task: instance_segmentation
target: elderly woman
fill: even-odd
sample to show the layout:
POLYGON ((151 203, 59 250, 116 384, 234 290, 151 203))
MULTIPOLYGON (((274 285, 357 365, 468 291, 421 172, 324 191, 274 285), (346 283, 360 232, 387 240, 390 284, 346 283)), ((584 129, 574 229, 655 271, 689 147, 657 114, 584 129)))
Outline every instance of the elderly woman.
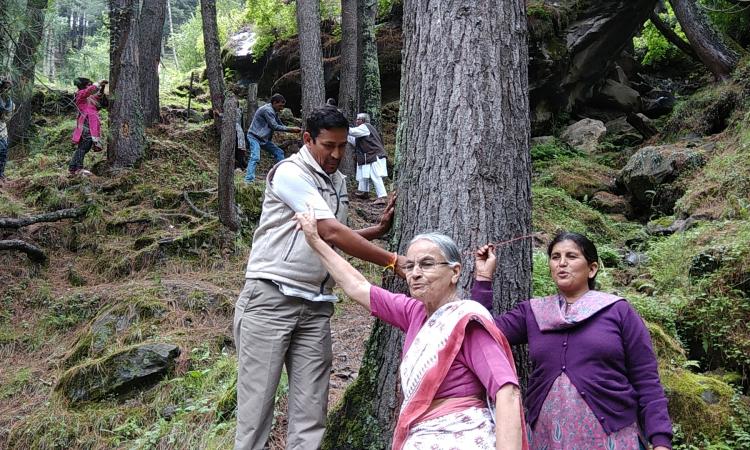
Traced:
POLYGON ((487 310, 477 303, 460 299, 457 287, 461 271, 460 254, 454 242, 446 236, 435 233, 417 235, 409 245, 403 267, 411 296, 396 294, 372 285, 318 235, 312 213, 297 214, 297 220, 309 244, 318 254, 324 266, 347 295, 377 317, 406 332, 400 373, 404 398, 393 439, 393 449, 527 449, 517 379, 511 353, 506 340, 494 325, 487 310), (493 417, 491 405, 496 409, 493 417))
MULTIPOLYGON (((520 303, 511 311, 494 319, 512 345, 528 343, 533 368, 525 398, 529 428, 529 441, 531 449, 633 449, 646 448, 642 436, 657 450, 671 449, 672 428, 667 409, 667 403, 657 370, 657 363, 648 331, 639 315, 624 298, 593 290, 599 265, 597 250, 593 243, 583 235, 566 232, 556 236, 548 246, 549 269, 558 289, 557 294, 520 303)), ((492 291, 490 280, 495 267, 495 255, 490 245, 476 251, 477 281, 472 290, 473 297, 489 307, 488 293, 492 291)))
POLYGON ((108 82, 104 79, 95 84, 87 78, 79 77, 74 80, 74 85, 79 89, 75 95, 75 104, 78 110, 78 114, 76 126, 72 136, 72 142, 76 146, 76 150, 69 164, 69 172, 71 176, 79 175, 88 176, 91 172, 83 168, 86 153, 93 147, 98 151, 102 150, 101 137, 101 124, 99 114, 99 109, 104 98, 104 90, 108 82))

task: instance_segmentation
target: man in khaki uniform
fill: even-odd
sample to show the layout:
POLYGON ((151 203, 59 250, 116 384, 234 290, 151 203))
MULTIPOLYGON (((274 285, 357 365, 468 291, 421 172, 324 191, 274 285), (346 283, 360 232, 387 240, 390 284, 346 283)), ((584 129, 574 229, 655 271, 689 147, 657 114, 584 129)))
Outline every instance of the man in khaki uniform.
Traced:
POLYGON ((287 449, 309 450, 318 448, 325 429, 329 379, 332 360, 330 321, 336 296, 332 292, 333 282, 293 220, 295 214, 312 208, 318 221, 318 232, 329 244, 350 255, 390 268, 397 268, 404 258, 372 244, 369 240, 380 237, 390 229, 395 197, 389 202, 378 225, 355 232, 346 226, 348 201, 345 178, 337 169, 346 149, 348 130, 347 120, 335 107, 325 106, 313 110, 307 119, 302 148, 298 153, 276 164, 268 174, 262 213, 254 238, 246 273, 246 282, 236 304, 233 331, 238 354, 237 417, 236 449, 259 450, 265 448, 272 422, 275 395, 283 365, 286 366, 289 382, 288 402, 289 411, 287 449))

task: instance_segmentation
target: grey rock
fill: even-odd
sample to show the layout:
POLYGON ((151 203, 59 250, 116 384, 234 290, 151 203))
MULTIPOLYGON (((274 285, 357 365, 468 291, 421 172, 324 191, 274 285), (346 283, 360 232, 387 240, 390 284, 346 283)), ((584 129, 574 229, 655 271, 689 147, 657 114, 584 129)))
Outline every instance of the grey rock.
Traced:
MULTIPOLYGON (((660 146, 647 146, 637 151, 630 159, 621 172, 618 183, 626 188, 631 195, 633 204, 639 209, 650 209, 654 203, 656 195, 663 186, 675 180, 679 175, 687 170, 701 166, 705 163, 702 152, 679 145, 671 144, 660 146)), ((673 208, 675 198, 670 200, 673 208)), ((680 196, 673 192, 671 196, 680 196)), ((664 196, 669 193, 665 192, 664 196)))
POLYGON ((603 138, 607 130, 602 121, 591 119, 583 119, 565 128, 560 138, 570 145, 578 148, 586 152, 590 153, 595 151, 599 143, 603 138))
POLYGON ((55 387, 55 391, 72 404, 125 396, 135 391, 149 387, 156 383, 172 370, 175 359, 180 355, 180 349, 176 345, 161 343, 154 343, 129 347, 107 357, 79 366, 70 369, 63 374, 55 387))
POLYGON ((630 266, 639 266, 648 263, 648 258, 646 254, 640 253, 633 251, 628 251, 625 256, 624 261, 630 266))
POLYGON ((593 101, 598 105, 609 108, 628 113, 641 111, 642 105, 640 94, 635 89, 614 80, 608 79, 594 96, 593 101))

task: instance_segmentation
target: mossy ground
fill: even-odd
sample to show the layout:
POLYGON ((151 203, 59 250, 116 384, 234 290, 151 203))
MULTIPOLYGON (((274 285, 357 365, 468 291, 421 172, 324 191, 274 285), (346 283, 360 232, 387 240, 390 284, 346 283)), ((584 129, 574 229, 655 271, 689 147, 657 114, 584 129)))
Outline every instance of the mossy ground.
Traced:
MULTIPOLYGON (((185 191, 198 209, 216 215, 216 141, 210 125, 179 122, 150 129, 147 155, 136 169, 114 176, 68 178, 66 164, 72 151, 68 140, 74 121, 51 117, 26 145, 14 150, 7 175, 14 181, 0 193, 0 216, 20 216, 88 203, 88 213, 80 220, 35 225, 19 231, 19 235, 42 246, 53 258, 47 266, 31 266, 22 254, 0 253, 0 286, 0 410, 14 412, 0 416, 0 439, 13 448, 228 448, 233 444, 236 365, 230 333, 233 300, 242 285, 245 260, 259 212, 263 183, 245 186, 238 172, 235 181, 243 228, 232 246, 218 238, 218 220, 198 214, 183 200, 185 191), (153 388, 124 399, 113 399, 72 408, 51 393, 57 380, 66 368, 96 360, 131 345, 149 341, 174 343, 183 349, 173 375, 153 388), (126 325, 96 334, 92 326, 110 315, 129 318, 126 325)), ((750 281, 750 225, 747 184, 750 113, 738 103, 705 166, 683 180, 686 194, 678 202, 676 216, 703 212, 710 219, 685 232, 666 237, 648 236, 641 225, 597 211, 587 204, 589 191, 602 188, 622 162, 621 149, 607 148, 609 153, 588 159, 556 142, 534 150, 533 223, 535 235, 533 295, 551 294, 555 288, 548 274, 543 243, 560 230, 585 232, 597 243, 604 264, 598 280, 603 290, 615 291, 628 298, 646 320, 654 342, 677 431, 677 449, 724 448, 719 445, 741 445, 750 433, 750 408, 735 391, 747 393, 750 346, 750 281), (648 262, 631 268, 621 258, 627 250, 645 255, 648 262), (690 269, 700 263, 712 270, 698 275, 690 269)), ((386 146, 392 156, 397 107, 394 103, 383 111, 386 146)), ((357 263, 372 281, 379 279, 380 271, 372 265, 357 263)), ((105 155, 90 153, 86 163, 97 172, 105 155)), ((349 429, 355 434, 372 425, 372 418, 365 417, 349 429)), ((283 382, 277 399, 283 409, 285 388, 283 382)), ((355 327, 369 329, 369 318, 365 317, 355 327)), ((666 226, 675 218, 651 217, 666 226)), ((678 108, 674 120, 689 121, 678 108)), ((271 163, 264 157, 260 170, 266 170, 271 163)), ((283 413, 276 418, 283 427, 283 413)))

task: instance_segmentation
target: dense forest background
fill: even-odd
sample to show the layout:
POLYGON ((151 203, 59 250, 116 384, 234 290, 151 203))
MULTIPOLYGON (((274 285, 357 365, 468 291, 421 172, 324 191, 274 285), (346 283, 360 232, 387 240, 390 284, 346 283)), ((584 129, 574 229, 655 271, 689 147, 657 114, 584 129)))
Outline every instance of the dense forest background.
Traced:
MULTIPOLYGON (((545 243, 559 230, 583 231, 597 243, 603 261, 600 289, 624 295, 646 320, 656 349, 675 431, 675 449, 750 449, 750 13, 748 0, 513 1, 507 10, 495 2, 368 0, 87 0, 0 0, 0 73, 10 77, 17 109, 9 125, 12 149, 0 195, 0 448, 232 448, 237 360, 229 326, 260 211, 264 183, 244 184, 237 130, 246 131, 253 111, 277 91, 289 100, 281 120, 298 127, 309 108, 335 97, 347 117, 366 110, 383 134, 392 175, 389 188, 401 191, 394 232, 378 244, 400 252, 415 232, 437 229, 452 234, 466 252, 488 241, 511 241, 500 249, 494 307, 500 312, 531 295, 547 295, 555 290, 546 270, 545 243), (110 106, 102 111, 107 151, 86 156, 92 177, 71 177, 67 170, 76 115, 73 78, 109 79, 110 106), (498 33, 486 33, 476 23, 497 27, 498 33)), ((342 295, 332 322, 334 350, 329 423, 325 449, 387 449, 399 400, 396 377, 401 334, 372 320, 342 295)), ((380 209, 367 200, 352 199, 349 222, 354 229, 376 222, 380 209)), ((278 389, 271 448, 284 448, 286 381, 278 389)), ((351 260, 372 281, 397 290, 404 287, 377 266, 351 260)), ((289 156, 301 147, 300 135, 279 132, 274 139, 289 156)), ((470 285, 471 261, 467 261, 462 287, 470 285)), ((272 166, 263 154, 259 176, 272 166)), ((341 165, 351 175, 352 160, 341 165)))

